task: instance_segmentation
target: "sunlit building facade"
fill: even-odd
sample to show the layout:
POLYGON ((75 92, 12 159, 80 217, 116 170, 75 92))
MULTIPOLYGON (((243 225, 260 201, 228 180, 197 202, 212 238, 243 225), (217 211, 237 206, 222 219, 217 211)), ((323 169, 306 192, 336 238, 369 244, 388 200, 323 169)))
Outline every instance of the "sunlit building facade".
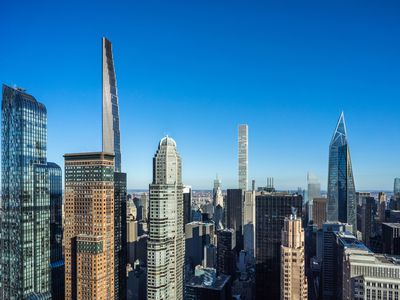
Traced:
POLYGON ((248 187, 248 125, 246 124, 240 124, 238 130, 238 174, 239 182, 238 187, 243 191, 247 191, 248 187))

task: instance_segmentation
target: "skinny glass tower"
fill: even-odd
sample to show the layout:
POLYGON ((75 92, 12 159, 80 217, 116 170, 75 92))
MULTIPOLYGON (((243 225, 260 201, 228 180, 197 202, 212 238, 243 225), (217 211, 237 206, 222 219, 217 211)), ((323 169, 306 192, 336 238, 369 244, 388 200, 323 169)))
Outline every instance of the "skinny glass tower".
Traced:
POLYGON ((353 226, 353 232, 357 233, 356 210, 356 198, 355 187, 349 150, 344 115, 342 111, 332 138, 329 149, 329 162, 328 185, 328 196, 327 221, 338 221, 343 223, 347 223, 353 226))
POLYGON ((42 299, 50 299, 50 193, 49 175, 47 167, 47 114, 46 107, 21 89, 13 88, 3 85, 2 114, 2 176, 1 185, 3 214, 1 225, 0 264, 1 268, 0 283, 0 299, 25 299, 36 296, 42 299))
POLYGON ((102 112, 103 116, 102 120, 103 124, 102 135, 103 133, 103 152, 114 153, 115 155, 115 172, 121 172, 121 161, 120 140, 119 117, 117 86, 111 42, 107 39, 103 37, 102 44, 102 59, 103 103, 102 112))
POLYGON ((150 193, 149 208, 149 234, 147 259, 148 263, 147 284, 147 300, 170 299, 179 300, 183 299, 183 275, 185 251, 185 237, 183 229, 183 205, 181 163, 181 158, 177 151, 175 141, 169 137, 164 137, 160 142, 156 153, 153 159, 153 181, 149 187, 150 193))
POLYGON ((238 187, 244 192, 248 190, 248 125, 246 124, 241 124, 240 126, 239 124, 238 135, 238 174, 239 182, 238 187))

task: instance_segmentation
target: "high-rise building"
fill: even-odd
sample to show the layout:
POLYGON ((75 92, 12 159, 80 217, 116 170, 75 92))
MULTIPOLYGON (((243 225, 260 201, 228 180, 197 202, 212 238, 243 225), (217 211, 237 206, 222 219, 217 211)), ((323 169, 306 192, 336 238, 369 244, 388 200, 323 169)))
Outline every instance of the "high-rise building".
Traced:
POLYGON ((323 246, 322 247, 322 295, 324 300, 330 300, 337 299, 338 281, 337 276, 332 276, 332 274, 338 274, 338 253, 337 238, 337 234, 341 232, 347 232, 352 231, 351 225, 346 224, 338 222, 328 222, 323 225, 322 242, 323 246))
POLYGON ((395 178, 394 181, 394 195, 396 195, 400 194, 400 178, 395 178))
POLYGON ((238 174, 239 182, 238 187, 243 191, 247 191, 248 189, 248 125, 246 124, 240 124, 238 130, 238 163, 239 165, 238 170, 238 174))
POLYGON ((47 166, 47 114, 46 107, 37 101, 33 96, 18 88, 13 88, 3 85, 2 106, 2 132, 1 163, 2 171, 1 186, 2 210, 0 252, 0 299, 27 299, 31 297, 51 298, 50 261, 50 191, 49 174, 47 166))
POLYGON ((65 299, 115 299, 114 280, 114 199, 114 157, 113 153, 96 152, 89 153, 65 154, 65 226, 64 233, 65 255, 65 299))
POLYGON ((222 229, 217 231, 217 269, 218 275, 223 274, 234 276, 236 269, 236 231, 232 229, 222 229))
POLYGON ((204 255, 204 247, 210 244, 213 244, 215 239, 214 236, 215 229, 214 228, 214 223, 196 222, 192 222, 185 225, 185 247, 186 259, 194 270, 194 267, 203 263, 204 255))
POLYGON ((285 218, 284 225, 282 232, 281 259, 281 299, 284 300, 301 299, 306 300, 308 295, 307 280, 305 273, 305 263, 304 240, 304 231, 302 227, 301 219, 297 218, 295 213, 288 218, 285 218))
POLYGON ((387 198, 385 193, 383 192, 379 192, 378 197, 378 214, 379 220, 381 223, 385 222, 385 216, 386 206, 386 202, 387 198))
POLYGON ((307 195, 308 215, 308 221, 313 220, 313 213, 312 215, 313 209, 312 210, 313 203, 313 199, 322 197, 321 196, 321 187, 317 177, 313 174, 309 172, 308 171, 307 178, 307 195))
POLYGON ((228 189, 227 192, 226 204, 227 222, 227 228, 233 229, 235 230, 237 250, 242 250, 243 244, 242 238, 243 210, 243 195, 241 189, 228 189))
MULTIPOLYGON (((213 198, 214 196, 215 195, 218 188, 221 189, 221 181, 218 177, 218 175, 216 175, 216 179, 214 180, 213 187, 213 198)), ((215 203, 214 206, 216 206, 215 203)))
POLYGON ((115 276, 115 298, 122 300, 126 298, 126 258, 127 254, 126 241, 126 212, 127 182, 126 173, 122 173, 121 166, 120 134, 119 121, 119 103, 113 55, 111 42, 107 39, 103 37, 102 42, 102 88, 103 92, 102 109, 102 138, 103 152, 114 153, 115 157, 114 164, 115 171, 114 178, 115 187, 114 188, 115 195, 114 196, 114 238, 115 254, 114 258, 115 276))
POLYGON ((255 190, 251 191, 246 191, 244 195, 243 216, 243 242, 244 240, 243 246, 244 250, 248 252, 251 257, 254 257, 255 245, 255 190))
POLYGON ((148 249, 147 296, 147 300, 164 299, 174 299, 178 300, 183 299, 183 279, 185 248, 185 240, 183 228, 183 205, 181 163, 181 158, 177 151, 176 142, 171 138, 167 136, 162 139, 159 144, 158 149, 153 159, 153 180, 149 187, 150 191, 150 208, 148 249))
POLYGON ((327 221, 337 221, 350 224, 353 228, 353 233, 357 233, 356 202, 356 194, 349 148, 347 138, 347 134, 344 116, 342 111, 332 138, 329 148, 329 161, 328 184, 328 200, 327 221))
POLYGON ((187 186, 183 188, 183 193, 184 211, 184 220, 183 225, 185 229, 185 225, 191 222, 191 211, 192 201, 191 203, 192 195, 192 191, 191 187, 187 186))
POLYGON ((284 193, 267 193, 256 196, 256 210, 255 208, 256 221, 256 299, 280 299, 281 248, 282 236, 282 230, 284 226, 284 219, 292 214, 292 208, 296 209, 300 219, 301 219, 302 206, 303 200, 302 196, 296 194, 292 195, 284 193))
POLYGON ((374 210, 375 201, 374 197, 369 196, 367 197, 362 198, 361 205, 359 206, 360 224, 359 228, 358 229, 362 234, 362 240, 364 244, 368 247, 372 247, 371 246, 370 240, 373 234, 374 220, 374 210))
POLYGON ((382 231, 383 249, 383 253, 393 255, 400 255, 400 223, 383 223, 382 226, 382 231))
POLYGON ((50 255, 51 277, 51 289, 52 299, 64 299, 64 273, 65 271, 62 245, 63 237, 62 210, 62 169, 56 164, 48 161, 47 166, 49 174, 50 194, 50 255))
POLYGON ((399 299, 400 295, 400 261, 398 257, 394 256, 375 254, 365 249, 360 249, 348 247, 344 250, 343 267, 343 272, 338 274, 343 278, 342 297, 338 299, 350 300, 355 299, 399 299))
POLYGON ((326 220, 326 213, 327 199, 325 198, 314 198, 313 203, 312 209, 313 211, 313 220, 314 224, 316 224, 319 229, 322 229, 323 224, 326 220))
POLYGON ((115 155, 115 172, 121 172, 121 162, 120 139, 119 116, 119 112, 117 87, 113 56, 112 45, 110 41, 103 36, 102 43, 102 85, 103 89, 102 114, 102 130, 103 152, 114 153, 115 155))
POLYGON ((208 268, 216 268, 217 264, 217 247, 213 244, 209 244, 204 247, 204 254, 203 267, 208 268))

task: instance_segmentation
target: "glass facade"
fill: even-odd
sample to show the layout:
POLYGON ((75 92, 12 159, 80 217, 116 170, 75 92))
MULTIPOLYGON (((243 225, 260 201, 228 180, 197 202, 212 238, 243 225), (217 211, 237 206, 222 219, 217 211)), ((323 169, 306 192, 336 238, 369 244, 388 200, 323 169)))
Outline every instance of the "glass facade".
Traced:
POLYGON ((340 117, 329 148, 329 161, 328 184, 328 212, 327 217, 328 221, 337 221, 350 224, 353 226, 353 232, 357 233, 356 210, 356 198, 355 187, 349 150, 345 122, 343 112, 340 117))
POLYGON ((51 291, 53 299, 64 299, 64 261, 62 253, 62 241, 63 237, 62 216, 62 169, 56 164, 48 161, 47 168, 49 173, 50 189, 50 253, 51 275, 51 291))
POLYGON ((50 191, 49 174, 46 162, 47 122, 47 112, 45 106, 37 101, 34 97, 17 88, 13 88, 3 85, 2 112, 2 203, 3 217, 1 223, 0 259, 1 273, 1 299, 27 299, 31 297, 50 298, 50 270, 49 266, 50 258, 50 191))

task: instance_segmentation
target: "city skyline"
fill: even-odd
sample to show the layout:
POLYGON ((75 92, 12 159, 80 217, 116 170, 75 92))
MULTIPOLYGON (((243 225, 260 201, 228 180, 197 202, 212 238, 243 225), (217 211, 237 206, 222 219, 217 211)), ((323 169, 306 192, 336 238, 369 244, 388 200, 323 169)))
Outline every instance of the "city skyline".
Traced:
MULTIPOLYGON (((0 26, 3 37, 11 43, 23 38, 30 47, 30 52, 2 47, 0 51, 0 81, 10 85, 16 84, 25 88, 48 108, 48 159, 62 165, 62 155, 66 152, 88 151, 101 148, 99 124, 101 90, 99 86, 101 64, 98 51, 99 39, 105 36, 113 42, 119 90, 123 171, 128 173, 128 188, 146 188, 151 179, 152 150, 163 135, 169 134, 179 143, 181 155, 186 158, 183 167, 183 181, 195 189, 204 188, 211 189, 214 174, 218 173, 224 189, 237 187, 237 126, 242 123, 249 124, 249 180, 255 179, 257 186, 265 185, 266 177, 274 177, 277 189, 295 189, 299 186, 306 188, 306 173, 311 170, 319 179, 322 190, 326 190, 328 165, 328 149, 331 131, 341 110, 345 111, 351 143, 353 171, 357 190, 392 190, 394 178, 399 176, 396 166, 400 165, 399 142, 394 138, 400 125, 396 114, 400 92, 397 86, 400 61, 396 54, 400 48, 400 43, 395 37, 400 27, 397 4, 361 7, 355 4, 317 5, 313 11, 306 12, 307 6, 300 6, 302 14, 282 9, 279 5, 252 4, 245 9, 238 3, 232 3, 221 22, 219 18, 224 5, 214 3, 210 12, 205 5, 196 4, 195 11, 180 5, 178 13, 160 3, 160 12, 145 4, 126 6, 121 4, 117 14, 120 18, 132 14, 124 23, 103 25, 96 17, 91 27, 78 31, 73 28, 61 39, 53 36, 53 29, 62 32, 68 23, 61 18, 50 30, 42 20, 30 25, 31 17, 25 13, 31 8, 35 19, 42 19, 41 5, 27 6, 17 11, 27 16, 14 23, 13 3, 5 3, 6 11, 11 11, 0 22, 8 25, 0 26), (151 27, 145 21, 152 14, 163 17, 151 27), (196 25, 204 14, 210 19, 210 24, 200 28, 196 25), (178 36, 167 43, 171 29, 178 36), (243 26, 234 22, 238 17, 243 18, 243 26), (199 43, 211 45, 204 48, 196 49, 199 43), (374 30, 359 28, 359 23, 374 30), (79 46, 70 42, 72 36, 79 46), (313 27, 314 22, 318 22, 319 29, 313 27), (266 16, 275 17, 267 22, 266 16), (329 14, 330 20, 322 21, 329 14), (187 29, 180 28, 186 23, 187 29)), ((89 7, 83 6, 81 12, 74 12, 78 24, 85 24, 83 16, 89 7)), ((60 17, 56 8, 50 5, 47 11, 53 13, 50 19, 60 17)), ((72 8, 65 4, 65 13, 72 13, 72 8)))

